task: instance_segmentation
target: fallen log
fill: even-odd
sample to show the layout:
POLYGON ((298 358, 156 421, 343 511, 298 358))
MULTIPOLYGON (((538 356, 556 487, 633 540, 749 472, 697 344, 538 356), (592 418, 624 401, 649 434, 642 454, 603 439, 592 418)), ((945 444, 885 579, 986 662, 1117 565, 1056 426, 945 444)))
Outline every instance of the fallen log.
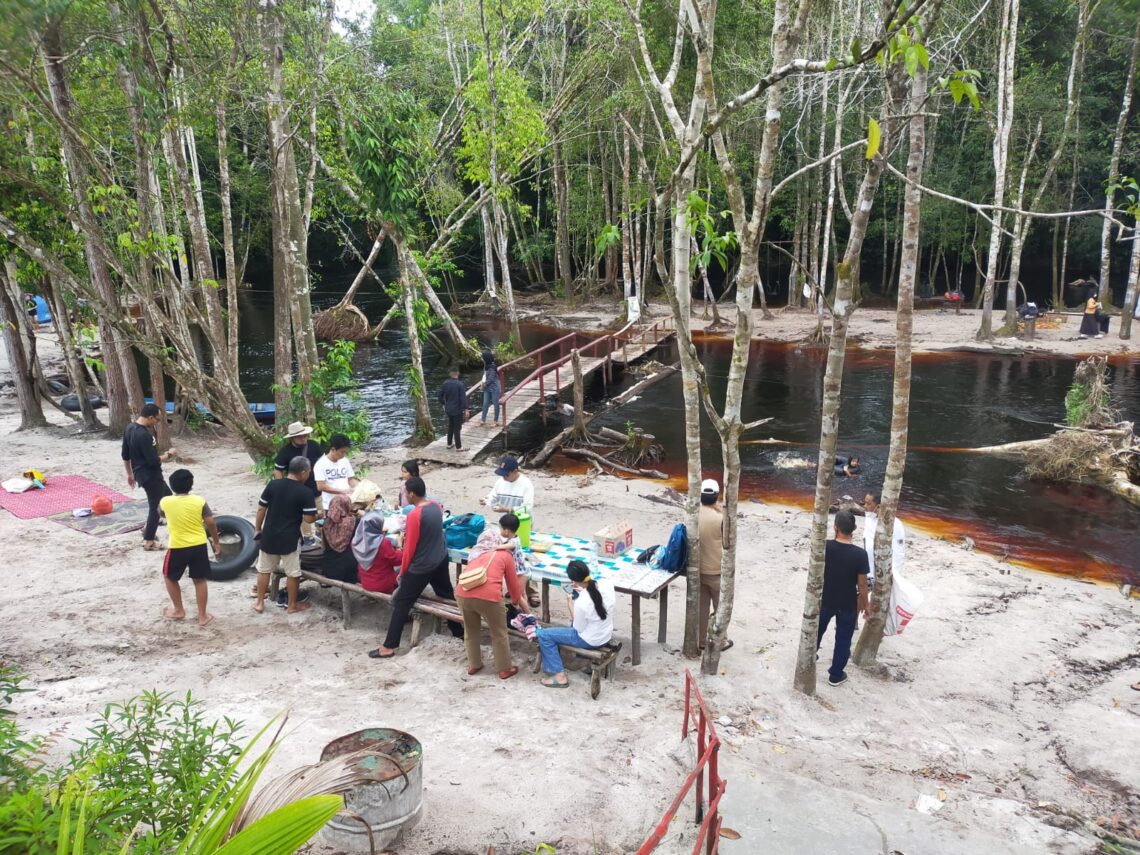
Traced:
POLYGON ((962 448, 958 450, 964 453, 1018 456, 1024 455, 1036 450, 1045 449, 1053 440, 1049 438, 1015 442, 975 448, 962 448))
POLYGON ((624 466, 587 449, 573 448, 565 448, 561 451, 569 457, 591 461, 604 467, 608 467, 620 472, 638 477, 648 477, 665 480, 669 477, 664 473, 657 470, 636 469, 624 466))
MULTIPOLYGON (((678 371, 678 364, 664 367, 640 381, 596 410, 593 414, 584 416, 584 424, 588 425, 593 419, 630 401, 646 389, 678 371)), ((571 425, 549 441, 527 461, 527 466, 534 467, 545 465, 553 455, 571 437, 575 434, 576 425, 571 425)), ((624 442, 626 436, 622 435, 620 439, 624 442)))

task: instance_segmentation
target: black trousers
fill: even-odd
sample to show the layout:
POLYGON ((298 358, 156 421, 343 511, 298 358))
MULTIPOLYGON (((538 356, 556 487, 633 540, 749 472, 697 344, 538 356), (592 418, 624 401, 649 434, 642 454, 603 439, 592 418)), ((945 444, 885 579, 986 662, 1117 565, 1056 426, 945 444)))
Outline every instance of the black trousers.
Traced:
POLYGON ((147 519, 143 532, 143 541, 152 541, 156 539, 159 520, 159 503, 162 498, 172 493, 162 476, 140 485, 144 490, 147 497, 149 508, 147 519))
MULTIPOLYGON (((429 584, 438 597, 451 600, 455 599, 453 587, 450 576, 449 560, 445 559, 434 571, 424 574, 405 573, 401 578, 392 601, 392 614, 383 646, 389 649, 397 649, 400 645, 402 632, 411 608, 429 584)), ((447 622, 454 637, 463 637, 462 625, 454 621, 447 622)))
POLYGON ((447 417, 448 426, 447 431, 447 441, 449 446, 454 445, 457 449, 461 449, 461 437, 460 437, 463 420, 462 414, 454 416, 448 414, 447 417))

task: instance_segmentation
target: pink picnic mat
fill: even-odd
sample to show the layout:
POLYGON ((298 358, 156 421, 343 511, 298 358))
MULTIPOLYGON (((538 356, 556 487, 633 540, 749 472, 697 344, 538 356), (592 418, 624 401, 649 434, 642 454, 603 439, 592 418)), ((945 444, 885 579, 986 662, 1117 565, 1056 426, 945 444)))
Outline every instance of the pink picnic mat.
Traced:
POLYGON ((0 489, 0 506, 21 519, 34 519, 83 507, 90 507, 93 498, 98 494, 104 495, 114 503, 130 501, 128 497, 81 476, 71 475, 49 475, 44 489, 32 489, 22 493, 13 494, 0 489))

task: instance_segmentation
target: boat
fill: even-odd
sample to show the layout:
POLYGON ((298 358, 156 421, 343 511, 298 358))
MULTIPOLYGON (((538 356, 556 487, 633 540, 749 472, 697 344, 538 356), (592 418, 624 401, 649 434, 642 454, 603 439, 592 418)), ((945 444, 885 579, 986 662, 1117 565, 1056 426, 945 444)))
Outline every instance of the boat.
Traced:
MULTIPOLYGON (((255 420, 262 425, 273 425, 276 420, 276 405, 272 403, 249 403, 248 406, 255 420)), ((203 417, 215 422, 219 420, 201 403, 194 404, 198 411, 203 417)), ((166 411, 168 415, 172 415, 174 411, 174 402, 166 401, 166 411)), ((153 403, 152 397, 148 397, 143 400, 147 403, 153 403)))

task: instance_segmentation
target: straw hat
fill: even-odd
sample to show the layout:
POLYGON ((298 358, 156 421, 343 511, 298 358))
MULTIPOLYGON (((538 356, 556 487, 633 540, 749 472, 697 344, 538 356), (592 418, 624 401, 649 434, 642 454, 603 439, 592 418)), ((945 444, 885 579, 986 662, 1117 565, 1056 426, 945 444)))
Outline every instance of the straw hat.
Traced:
POLYGON ((287 425, 286 438, 292 438, 300 436, 306 436, 311 434, 313 430, 312 426, 307 426, 300 422, 294 422, 287 425))

